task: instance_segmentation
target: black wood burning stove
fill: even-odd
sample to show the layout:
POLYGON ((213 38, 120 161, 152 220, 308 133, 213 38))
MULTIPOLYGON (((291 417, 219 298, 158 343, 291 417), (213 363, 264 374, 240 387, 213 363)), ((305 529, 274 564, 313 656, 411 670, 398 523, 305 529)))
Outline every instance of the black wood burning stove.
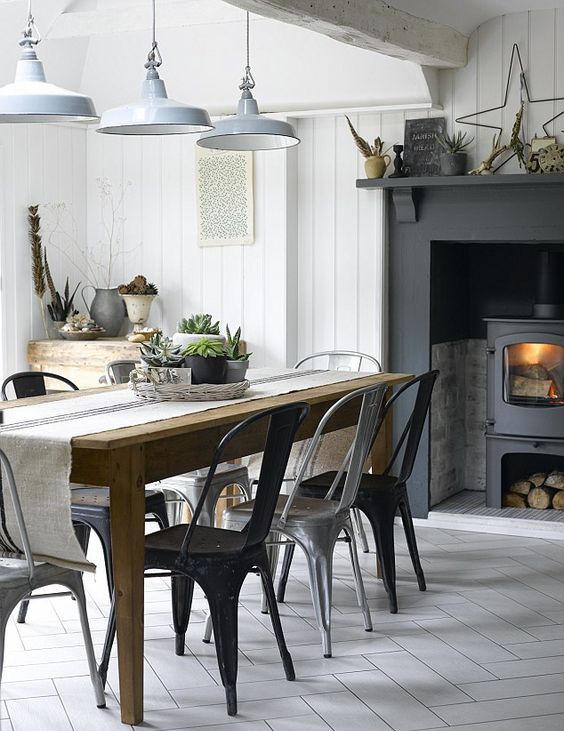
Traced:
POLYGON ((501 507, 503 493, 515 479, 519 478, 519 472, 549 471, 564 460, 564 289, 562 285, 562 255, 542 251, 539 256, 539 267, 536 300, 531 318, 487 318, 487 406, 486 437, 487 505, 491 507, 501 507))

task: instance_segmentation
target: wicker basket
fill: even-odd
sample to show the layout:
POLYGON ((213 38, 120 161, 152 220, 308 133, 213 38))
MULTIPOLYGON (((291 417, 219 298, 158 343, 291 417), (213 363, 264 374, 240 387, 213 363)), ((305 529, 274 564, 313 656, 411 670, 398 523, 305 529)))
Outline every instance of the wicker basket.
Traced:
POLYGON ((135 396, 141 399, 153 401, 206 401, 229 400, 243 397, 250 386, 250 382, 246 380, 238 383, 220 384, 196 384, 174 383, 156 384, 146 379, 144 380, 134 375, 138 371, 131 374, 129 386, 135 396))

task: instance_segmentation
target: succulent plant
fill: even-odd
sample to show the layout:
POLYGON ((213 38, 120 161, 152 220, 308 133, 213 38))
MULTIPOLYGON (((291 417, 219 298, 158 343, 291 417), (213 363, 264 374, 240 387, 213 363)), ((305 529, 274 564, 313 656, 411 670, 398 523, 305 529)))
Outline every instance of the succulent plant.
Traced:
POLYGON ((147 365, 154 367, 182 367, 184 362, 184 356, 181 352, 181 346, 174 345, 171 339, 167 337, 163 337, 160 333, 157 333, 146 343, 141 344, 140 349, 142 361, 147 365))
POLYGON ((446 133, 442 135, 436 135, 436 140, 446 153, 453 154, 462 152, 472 143, 474 138, 472 137, 466 140, 467 132, 462 133, 459 131, 451 137, 446 133))
POLYGON ((184 318, 178 322, 178 332, 181 333, 195 334, 212 335, 220 335, 219 320, 212 324, 212 316, 208 314, 196 314, 190 316, 188 319, 184 318))
POLYGON ((142 275, 137 275, 132 281, 127 284, 123 284, 118 287, 119 294, 124 295, 158 295, 158 289, 156 285, 147 281, 146 277, 142 275))
POLYGON ((227 323, 226 328, 227 339, 224 346, 224 350, 226 355, 229 360, 247 361, 252 353, 240 353, 239 349, 241 334, 241 328, 240 326, 232 336, 232 334, 227 323))
POLYGON ((208 339, 204 337, 196 342, 186 346, 183 352, 183 356, 200 356, 206 358, 210 357, 214 358, 219 357, 225 357, 224 345, 221 341, 208 339))

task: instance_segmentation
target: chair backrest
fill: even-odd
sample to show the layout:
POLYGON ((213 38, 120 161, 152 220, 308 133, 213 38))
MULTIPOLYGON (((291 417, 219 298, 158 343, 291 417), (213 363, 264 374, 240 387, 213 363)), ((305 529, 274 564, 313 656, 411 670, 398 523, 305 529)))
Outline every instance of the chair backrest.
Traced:
MULTIPOLYGON (((16 522, 19 532, 24 555, 27 562, 29 579, 33 579, 34 569, 34 562, 29 538, 25 524, 23 513, 12 468, 7 456, 0 448, 0 469, 3 469, 3 473, 0 477, 0 496, 2 504, 2 512, 4 516, 5 495, 3 475, 5 476, 10 497, 13 505, 16 522)), ((21 553, 21 549, 14 543, 14 538, 8 533, 5 524, 3 520, 0 529, 0 551, 10 554, 16 555, 21 553)))
POLYGON ((399 470, 397 474, 398 482, 407 482, 412 472, 422 434, 425 421, 428 413, 434 385, 439 374, 439 370, 432 370, 414 378, 404 385, 386 402, 382 416, 382 423, 390 410, 396 402, 417 387, 412 410, 405 424, 400 437, 396 444, 391 458, 383 474, 389 474, 398 460, 399 456, 403 453, 399 470))
POLYGON ((63 376, 48 372, 41 372, 27 371, 13 374, 5 379, 1 387, 1 400, 8 401, 7 388, 12 383, 15 395, 17 399, 30 397, 43 396, 47 394, 45 379, 51 379, 65 384, 71 390, 79 390, 77 386, 71 381, 63 376))
POLYGON ((129 373, 136 368, 138 364, 135 360, 113 360, 105 364, 105 371, 106 383, 112 385, 121 384, 125 384, 129 382, 129 373))
POLYGON ((332 351, 325 351, 314 353, 303 358, 296 363, 294 367, 297 369, 305 365, 313 367, 316 363, 330 370, 357 372, 363 371, 376 372, 382 372, 382 368, 380 362, 373 356, 359 352, 343 350, 336 350, 332 351))
POLYGON ((298 429, 310 411, 309 405, 303 401, 266 410, 247 419, 233 428, 223 437, 215 451, 203 491, 195 510, 180 552, 180 561, 185 556, 213 478, 218 465, 226 460, 225 452, 235 439, 244 441, 246 435, 261 429, 261 423, 266 424, 266 437, 263 449, 263 455, 253 510, 249 521, 245 529, 246 533, 245 547, 255 545, 265 540, 270 528, 292 444, 298 429))
POLYGON ((340 512, 348 510, 354 502, 363 472, 363 468, 373 444, 382 419, 383 404, 388 384, 383 383, 361 388, 343 397, 330 408, 320 421, 310 443, 303 461, 297 475, 294 487, 279 521, 281 528, 285 523, 292 503, 296 496, 307 469, 309 461, 315 453, 325 427, 335 414, 354 400, 360 400, 360 408, 354 438, 350 448, 341 465, 331 486, 326 494, 325 499, 331 498, 345 470, 346 475, 338 510, 340 512))

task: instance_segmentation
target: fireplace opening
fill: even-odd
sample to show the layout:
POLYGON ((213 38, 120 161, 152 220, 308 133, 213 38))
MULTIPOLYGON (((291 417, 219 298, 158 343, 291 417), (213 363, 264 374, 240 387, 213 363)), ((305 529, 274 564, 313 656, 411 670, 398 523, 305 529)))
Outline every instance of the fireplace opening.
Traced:
POLYGON ((504 399, 507 403, 520 406, 543 407, 560 406, 564 405, 564 346, 550 343, 515 343, 504 348, 503 362, 504 374, 504 399))

